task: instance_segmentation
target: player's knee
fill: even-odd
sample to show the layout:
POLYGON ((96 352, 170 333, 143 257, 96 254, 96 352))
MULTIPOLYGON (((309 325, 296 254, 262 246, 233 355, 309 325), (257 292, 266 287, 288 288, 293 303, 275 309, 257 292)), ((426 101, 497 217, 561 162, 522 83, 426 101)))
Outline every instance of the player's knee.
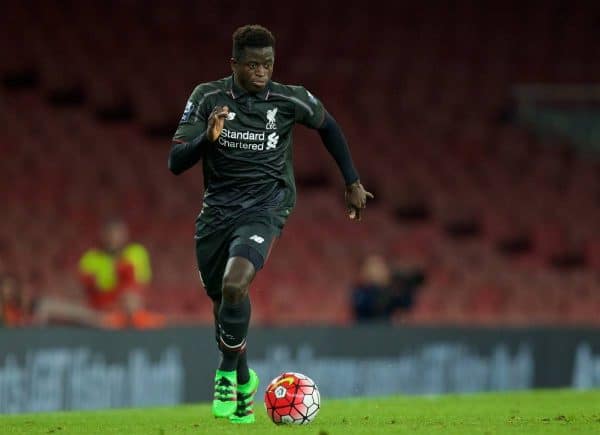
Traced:
POLYGON ((247 296, 248 284, 246 280, 233 277, 226 276, 223 280, 223 299, 229 303, 239 303, 243 298, 247 296))
POLYGON ((255 270, 253 264, 245 258, 233 257, 228 260, 223 278, 222 295, 224 302, 233 304, 241 302, 247 295, 248 288, 255 275, 255 270))

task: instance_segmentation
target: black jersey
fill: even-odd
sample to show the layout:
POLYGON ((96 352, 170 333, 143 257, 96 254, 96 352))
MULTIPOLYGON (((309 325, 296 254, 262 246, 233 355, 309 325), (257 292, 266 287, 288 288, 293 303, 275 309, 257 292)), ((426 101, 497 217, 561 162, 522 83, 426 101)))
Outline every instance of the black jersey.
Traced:
POLYGON ((276 209, 287 215, 294 208, 296 197, 292 160, 292 129, 296 122, 311 128, 319 128, 323 122, 325 110, 319 100, 301 86, 285 85, 271 81, 260 93, 250 94, 238 86, 232 77, 198 85, 190 96, 173 140, 187 142, 192 140, 206 131, 208 117, 215 106, 228 106, 229 113, 220 136, 216 141, 205 148, 202 155, 205 189, 203 207, 198 219, 200 232, 215 229, 235 221, 242 221, 245 217, 276 209))

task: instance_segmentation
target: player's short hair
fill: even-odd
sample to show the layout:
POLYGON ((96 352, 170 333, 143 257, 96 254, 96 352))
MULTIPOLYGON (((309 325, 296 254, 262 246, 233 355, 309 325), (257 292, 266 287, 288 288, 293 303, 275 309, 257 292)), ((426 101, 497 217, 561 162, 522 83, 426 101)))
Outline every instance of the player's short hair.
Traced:
POLYGON ((245 47, 255 47, 259 48, 266 47, 275 47, 275 37, 268 29, 260 25, 255 24, 253 25, 247 25, 237 28, 233 34, 233 44, 232 55, 234 59, 240 59, 243 55, 245 47))

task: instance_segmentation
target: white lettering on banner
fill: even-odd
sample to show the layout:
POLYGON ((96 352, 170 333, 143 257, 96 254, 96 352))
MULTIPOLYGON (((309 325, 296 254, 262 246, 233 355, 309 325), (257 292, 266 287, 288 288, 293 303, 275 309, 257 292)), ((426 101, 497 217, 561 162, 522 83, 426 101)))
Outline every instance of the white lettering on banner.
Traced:
POLYGON ((392 394, 434 394, 499 390, 515 390, 532 388, 534 380, 534 358, 532 348, 527 344, 521 344, 516 353, 511 354, 505 345, 496 345, 487 356, 483 356, 468 347, 450 343, 439 343, 424 346, 418 351, 393 357, 369 358, 339 357, 316 357, 311 347, 307 345, 300 347, 296 353, 296 358, 292 358, 291 348, 287 346, 277 346, 265 360, 252 360, 251 364, 258 374, 266 379, 273 373, 293 371, 310 373, 323 395, 330 397, 373 396, 392 394))
POLYGON ((148 352, 142 349, 131 349, 126 360, 118 363, 107 363, 104 356, 86 348, 67 349, 61 348, 53 348, 27 353, 24 361, 21 365, 13 354, 8 354, 0 364, 0 413, 53 411, 65 409, 95 409, 131 406, 148 406, 171 405, 181 403, 183 399, 185 377, 181 353, 178 348, 171 347, 164 350, 156 361, 150 358, 148 352))
POLYGON ((600 388, 600 354, 596 355, 593 354, 591 346, 587 343, 584 342, 579 344, 575 353, 575 359, 573 373, 573 379, 572 384, 573 388, 582 389, 600 388))

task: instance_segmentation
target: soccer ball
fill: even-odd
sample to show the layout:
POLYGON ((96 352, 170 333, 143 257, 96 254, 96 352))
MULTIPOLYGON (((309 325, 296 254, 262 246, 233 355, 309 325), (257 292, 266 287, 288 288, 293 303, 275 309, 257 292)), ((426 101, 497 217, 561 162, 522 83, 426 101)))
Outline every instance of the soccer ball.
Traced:
POLYGON ((320 408, 320 394, 316 385, 313 380, 303 374, 291 372, 286 372, 272 380, 265 392, 264 400, 267 413, 275 424, 307 424, 314 420, 320 408))

